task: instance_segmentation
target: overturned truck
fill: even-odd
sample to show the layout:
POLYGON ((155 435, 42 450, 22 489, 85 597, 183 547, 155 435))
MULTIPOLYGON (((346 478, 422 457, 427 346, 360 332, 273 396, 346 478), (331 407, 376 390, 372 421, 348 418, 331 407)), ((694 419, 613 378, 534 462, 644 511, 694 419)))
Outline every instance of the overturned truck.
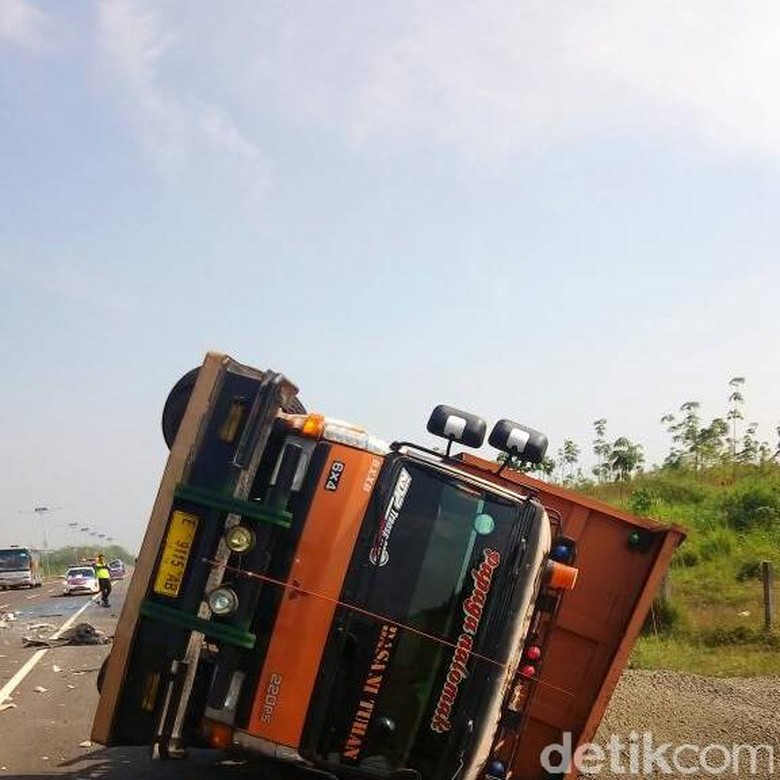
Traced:
MULTIPOLYGON (((202 366, 184 377, 172 390, 163 413, 163 430, 170 454, 101 682, 92 739, 106 745, 150 745, 159 758, 183 758, 190 745, 246 752, 278 768, 340 777, 382 777, 534 779, 549 776, 540 762, 543 749, 568 735, 573 747, 593 736, 683 531, 639 518, 454 448, 481 447, 488 431, 484 420, 450 407, 436 407, 427 429, 447 442, 435 450, 408 442, 386 444, 356 426, 305 411, 291 382, 279 373, 244 366, 224 355, 209 353, 202 366)), ((488 442, 508 457, 531 463, 545 457, 546 437, 506 418, 493 426, 488 442)))

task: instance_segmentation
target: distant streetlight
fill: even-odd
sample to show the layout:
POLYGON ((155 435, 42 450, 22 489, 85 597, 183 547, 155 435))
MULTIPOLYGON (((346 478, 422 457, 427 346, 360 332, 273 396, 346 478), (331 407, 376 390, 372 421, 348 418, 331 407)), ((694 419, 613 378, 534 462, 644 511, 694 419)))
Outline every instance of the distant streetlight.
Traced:
POLYGON ((32 510, 20 510, 20 513, 25 514, 33 514, 40 518, 42 531, 43 547, 44 552, 48 552, 48 538, 46 530, 45 516, 51 512, 60 510, 63 507, 50 507, 46 505, 35 505, 32 510))

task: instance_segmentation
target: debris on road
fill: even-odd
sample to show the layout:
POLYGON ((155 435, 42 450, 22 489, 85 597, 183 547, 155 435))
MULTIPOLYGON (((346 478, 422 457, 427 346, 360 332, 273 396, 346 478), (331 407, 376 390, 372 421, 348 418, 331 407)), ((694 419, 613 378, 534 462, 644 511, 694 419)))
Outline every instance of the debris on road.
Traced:
POLYGON ((13 612, 4 612, 0 614, 0 628, 7 628, 9 623, 17 619, 13 612))
POLYGON ((23 647, 52 647, 53 645, 46 639, 25 636, 21 638, 23 647))
POLYGON ((34 624, 29 626, 29 630, 37 631, 46 630, 53 630, 57 627, 53 624, 49 623, 40 623, 34 624))
POLYGON ((66 645, 100 645, 109 643, 112 639, 89 623, 80 623, 55 637, 44 638, 25 636, 21 639, 24 647, 54 647, 66 645))
POLYGON ((44 693, 48 691, 48 689, 40 685, 33 688, 33 691, 37 693, 44 693))
POLYGON ((79 742, 79 747, 83 748, 87 748, 92 747, 93 743, 89 740, 85 740, 80 743, 79 742))
POLYGON ((60 668, 57 664, 53 664, 52 667, 52 671, 56 673, 61 671, 61 666, 60 668))

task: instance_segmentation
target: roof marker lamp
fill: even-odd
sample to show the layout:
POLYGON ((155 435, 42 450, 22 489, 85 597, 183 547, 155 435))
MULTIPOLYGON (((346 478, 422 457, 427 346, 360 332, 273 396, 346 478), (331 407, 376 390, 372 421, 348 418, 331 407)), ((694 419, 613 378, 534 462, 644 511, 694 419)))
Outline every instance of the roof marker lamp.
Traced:
POLYGON ((433 411, 427 423, 427 430, 432 434, 448 440, 446 456, 449 456, 452 443, 457 442, 469 447, 478 448, 482 446, 486 432, 486 422, 479 417, 446 405, 438 405, 433 411))
POLYGON ((555 561, 566 564, 572 564, 576 554, 576 545, 573 539, 565 536, 559 536, 555 541, 555 543, 550 553, 550 558, 555 561))
POLYGON ((341 444, 370 452, 375 454, 384 455, 389 452, 388 445, 383 441, 367 433, 364 429, 344 421, 327 418, 317 412, 306 415, 290 415, 281 413, 280 417, 303 436, 312 439, 324 439, 333 443, 341 444))
POLYGON ((537 661, 541 658, 542 652, 540 647, 536 645, 532 645, 526 648, 525 653, 526 658, 530 661, 537 661))
POLYGON ((506 767, 503 761, 495 759, 489 762, 485 772, 485 777, 489 780, 503 780, 506 776, 506 767))
POLYGON ((220 587, 208 593, 207 602, 209 607, 214 615, 220 616, 226 616, 235 612, 238 606, 238 598, 235 592, 231 588, 225 587, 220 587))
POLYGON ((253 530, 243 525, 236 525, 229 528, 225 533, 225 542, 228 549, 237 554, 242 554, 251 550, 255 545, 256 536, 253 530))
POLYGON ((653 542, 653 535, 644 530, 635 529, 628 534, 628 545, 629 549, 639 552, 646 553, 651 549, 653 542))
POLYGON ((552 589, 561 590, 570 590, 574 588, 580 571, 576 568, 553 560, 548 560, 546 564, 547 585, 552 589))
POLYGON ((316 439, 320 438, 324 429, 326 421, 324 416, 318 413, 302 414, 289 414, 280 412, 279 417, 284 420, 294 429, 300 432, 302 436, 316 439))

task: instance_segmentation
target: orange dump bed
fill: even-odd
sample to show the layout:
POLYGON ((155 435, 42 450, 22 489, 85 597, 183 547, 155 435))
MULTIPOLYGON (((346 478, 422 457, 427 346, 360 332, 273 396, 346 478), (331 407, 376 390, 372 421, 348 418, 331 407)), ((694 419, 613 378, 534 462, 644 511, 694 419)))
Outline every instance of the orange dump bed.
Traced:
MULTIPOLYGON (((549 744, 561 744, 565 732, 571 733, 573 751, 579 743, 590 741, 597 729, 677 546, 686 537, 683 529, 636 516, 558 486, 551 485, 517 472, 505 470, 502 475, 535 491, 552 516, 560 515, 563 534, 576 540, 579 575, 575 588, 565 595, 545 653, 544 662, 512 770, 514 780, 544 778, 545 774, 540 765, 540 752, 549 744)), ((464 462, 480 463, 478 459, 465 455, 464 462)))

